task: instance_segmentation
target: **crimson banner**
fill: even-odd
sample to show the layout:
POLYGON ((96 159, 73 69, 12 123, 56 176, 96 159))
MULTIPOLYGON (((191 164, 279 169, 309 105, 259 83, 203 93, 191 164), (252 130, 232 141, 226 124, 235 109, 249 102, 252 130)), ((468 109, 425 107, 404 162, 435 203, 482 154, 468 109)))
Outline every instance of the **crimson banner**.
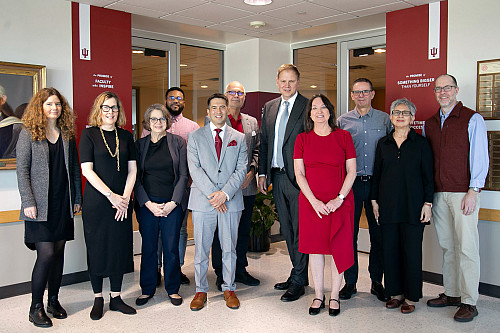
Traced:
POLYGON ((131 131, 132 107, 132 77, 131 40, 131 14, 123 12, 72 2, 72 51, 73 85, 73 107, 77 115, 77 138, 86 126, 90 110, 97 95, 105 91, 113 91, 118 95, 122 102, 126 114, 127 122, 125 129, 131 131))
POLYGON ((433 93, 434 82, 437 77, 447 72, 447 0, 387 13, 386 21, 386 109, 389 113, 391 103, 396 99, 405 97, 412 101, 417 107, 416 119, 413 127, 420 132, 424 121, 437 111, 439 107, 433 93))

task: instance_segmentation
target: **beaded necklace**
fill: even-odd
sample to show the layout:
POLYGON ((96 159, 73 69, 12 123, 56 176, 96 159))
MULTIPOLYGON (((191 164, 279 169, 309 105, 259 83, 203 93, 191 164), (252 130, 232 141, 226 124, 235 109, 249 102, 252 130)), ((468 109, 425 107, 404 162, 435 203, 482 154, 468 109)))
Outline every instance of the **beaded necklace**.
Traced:
POLYGON ((106 141, 102 128, 100 126, 100 131, 105 145, 108 151, 112 158, 115 158, 116 156, 117 162, 117 171, 120 171, 119 152, 119 142, 118 135, 116 127, 114 128, 116 144, 116 148, 114 154, 111 151, 107 142, 106 141))

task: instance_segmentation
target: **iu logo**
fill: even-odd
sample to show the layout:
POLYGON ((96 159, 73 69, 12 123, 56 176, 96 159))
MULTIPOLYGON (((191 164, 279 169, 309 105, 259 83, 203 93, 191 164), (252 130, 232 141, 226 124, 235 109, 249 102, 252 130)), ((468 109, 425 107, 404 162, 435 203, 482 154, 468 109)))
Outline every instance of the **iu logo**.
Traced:
POLYGON ((438 52, 438 48, 434 47, 430 49, 430 52, 431 56, 435 58, 437 56, 438 52))
POLYGON ((81 48, 82 55, 85 60, 89 55, 89 50, 87 48, 83 48, 82 50, 81 48))

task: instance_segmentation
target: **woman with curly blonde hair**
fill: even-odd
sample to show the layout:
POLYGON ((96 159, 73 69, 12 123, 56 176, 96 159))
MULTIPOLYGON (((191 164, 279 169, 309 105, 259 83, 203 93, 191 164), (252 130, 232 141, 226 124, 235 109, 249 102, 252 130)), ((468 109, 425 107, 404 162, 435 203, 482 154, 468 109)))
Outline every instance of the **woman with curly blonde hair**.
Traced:
POLYGON ((28 106, 23 117, 25 125, 21 131, 17 145, 17 166, 18 186, 21 198, 20 219, 25 221, 25 244, 32 250, 36 250, 37 256, 32 275, 32 302, 29 313, 29 319, 36 327, 52 327, 51 320, 44 311, 43 298, 45 287, 48 283, 48 299, 47 312, 52 313, 54 318, 63 319, 67 317, 67 313, 59 302, 58 295, 62 277, 64 260, 64 250, 66 241, 74 239, 74 229, 73 220, 74 214, 80 210, 81 200, 81 185, 80 168, 74 133, 74 115, 65 98, 55 88, 44 88, 33 97, 28 106))

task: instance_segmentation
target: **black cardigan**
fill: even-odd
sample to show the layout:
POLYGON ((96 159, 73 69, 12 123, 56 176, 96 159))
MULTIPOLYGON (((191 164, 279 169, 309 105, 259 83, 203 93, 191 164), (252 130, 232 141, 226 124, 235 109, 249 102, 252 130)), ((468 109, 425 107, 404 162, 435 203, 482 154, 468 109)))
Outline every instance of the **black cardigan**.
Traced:
POLYGON ((432 203, 434 190, 433 169, 433 159, 432 152, 426 138, 410 129, 407 139, 398 147, 393 137, 394 130, 386 136, 379 140, 375 154, 374 171, 371 192, 371 198, 379 203, 379 224, 400 223, 419 224, 421 211, 424 202, 432 203))

